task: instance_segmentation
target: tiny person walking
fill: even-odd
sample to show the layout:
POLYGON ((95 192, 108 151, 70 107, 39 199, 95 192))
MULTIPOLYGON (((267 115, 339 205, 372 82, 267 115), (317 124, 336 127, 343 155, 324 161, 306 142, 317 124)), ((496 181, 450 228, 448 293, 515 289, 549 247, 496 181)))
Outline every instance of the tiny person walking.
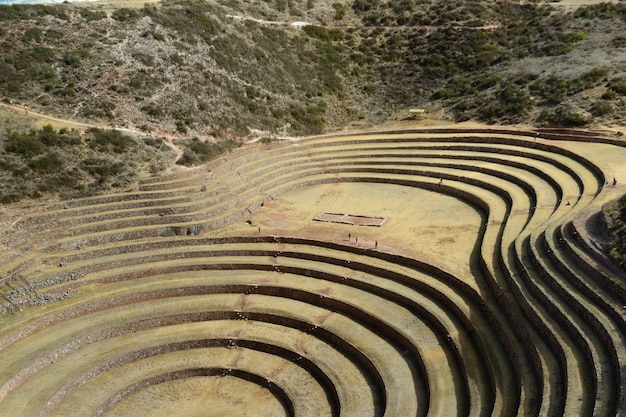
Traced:
POLYGON ((351 238, 351 233, 348 233, 348 239, 350 242, 351 238))

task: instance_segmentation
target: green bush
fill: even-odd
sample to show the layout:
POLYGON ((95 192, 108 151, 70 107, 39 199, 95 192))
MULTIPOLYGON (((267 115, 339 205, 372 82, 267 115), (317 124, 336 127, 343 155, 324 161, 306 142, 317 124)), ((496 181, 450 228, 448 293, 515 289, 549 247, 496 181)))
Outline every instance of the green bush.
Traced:
POLYGON ((35 131, 33 130, 27 133, 23 133, 8 131, 7 136, 8 140, 5 148, 7 152, 18 154, 24 157, 33 157, 42 153, 45 152, 46 148, 42 142, 37 136, 35 131))
POLYGON ((119 153, 123 153, 135 147, 135 141, 129 136, 124 134, 117 130, 113 130, 94 128, 87 129, 88 141, 92 148, 99 151, 119 153))
POLYGON ((104 100, 106 101, 99 102, 94 106, 87 106, 89 107, 82 112, 85 117, 108 118, 113 118, 114 114, 113 112, 116 107, 114 103, 104 100))
POLYGON ((612 79, 608 84, 608 88, 612 91, 618 94, 623 96, 626 95, 626 79, 622 78, 612 79))
POLYGON ((338 21, 342 20, 346 15, 348 10, 347 6, 341 3, 333 3, 332 6, 335 10, 335 14, 334 18, 337 22, 338 21))
POLYGON ((593 68, 593 69, 582 75, 580 78, 590 85, 597 83, 605 79, 609 73, 608 69, 604 68, 593 68))
POLYGON ((613 111, 613 107, 611 103, 607 101, 601 100, 593 103, 590 110, 591 114, 596 117, 600 117, 608 115, 612 113, 613 111))
POLYGON ((54 51, 50 48, 42 46, 35 46, 28 51, 29 54, 35 62, 53 62, 55 55, 54 51))
POLYGON ((64 163, 61 157, 55 152, 48 152, 38 157, 34 158, 28 162, 28 166, 34 171, 43 174, 52 174, 59 171, 64 167, 64 163))
MULTIPOLYGON (((532 101, 528 92, 524 89, 514 83, 508 82, 499 87, 493 97, 476 98, 479 106, 477 112, 480 119, 490 122, 494 122, 499 119, 503 119, 509 122, 515 122, 528 113, 533 105, 532 101)), ((471 112, 466 111, 459 113, 464 121, 471 112)), ((459 110, 466 110, 461 107, 459 110)))
POLYGON ((91 157, 84 160, 81 165, 81 168, 95 178, 97 182, 102 183, 114 176, 121 174, 124 170, 124 164, 111 158, 101 157, 91 157))
POLYGON ((174 53, 170 54, 170 62, 173 64, 180 66, 184 65, 184 59, 177 53, 174 53))
POLYGON ((31 81, 35 81, 44 83, 57 80, 57 74, 55 70, 50 66, 46 64, 34 64, 27 69, 24 73, 24 78, 31 81))
POLYGON ((56 130, 53 126, 48 124, 43 127, 39 132, 39 138, 44 145, 48 146, 58 146, 61 142, 61 136, 56 130))
POLYGON ((76 68, 80 67, 84 59, 88 58, 90 55, 89 51, 84 49, 74 50, 75 51, 66 52, 63 57, 63 61, 66 65, 71 66, 76 68))
POLYGON ((125 21, 133 20, 139 17, 139 14, 137 10, 128 8, 119 8, 121 9, 116 9, 111 15, 112 18, 116 20, 124 22, 125 21))
POLYGON ((581 127, 587 124, 589 121, 585 115, 573 109, 568 105, 562 105, 551 111, 545 111, 540 115, 539 120, 542 122, 553 125, 567 127, 581 127))
POLYGON ((202 142, 196 138, 181 143, 185 146, 183 155, 176 163, 179 165, 190 166, 197 165, 214 159, 225 153, 230 151, 240 145, 239 143, 231 140, 221 140, 215 143, 211 142, 202 142))
POLYGON ((210 43, 213 37, 222 31, 220 21, 223 16, 217 8, 209 3, 196 0, 190 0, 188 1, 174 2, 162 4, 158 9, 152 6, 147 6, 143 8, 143 13, 151 17, 153 21, 180 34, 183 41, 191 44, 195 44, 198 38, 210 43), (216 16, 219 18, 212 18, 216 16))
POLYGON ((53 92, 56 96, 66 98, 71 98, 75 96, 76 92, 74 88, 74 84, 75 83, 71 82, 66 85, 67 86, 57 88, 53 90, 53 92))
POLYGON ((569 84, 566 80, 552 76, 545 78, 541 78, 530 84, 529 89, 531 93, 542 98, 546 104, 560 104, 568 95, 569 84))
POLYGON ((0 7, 0 21, 21 20, 27 20, 39 17, 50 15, 63 20, 69 20, 69 16, 65 12, 62 7, 56 5, 36 4, 16 4, 8 5, 2 4, 0 7))
POLYGON ((184 122, 185 121, 177 120, 175 123, 177 132, 183 134, 187 133, 187 127, 184 122))
POLYGON ((161 106, 156 103, 149 103, 147 104, 140 109, 145 112, 149 115, 156 118, 160 118, 160 117, 164 116, 164 112, 161 106))
POLYGON ((306 25, 302 29, 305 33, 311 37, 325 42, 330 42, 339 41, 345 38, 345 34, 342 30, 338 29, 328 29, 322 26, 310 25, 306 25))
POLYGON ((153 94, 154 90, 159 87, 162 83, 159 79, 148 74, 144 71, 140 70, 135 76, 130 79, 129 83, 129 87, 137 94, 147 96, 153 94))
POLYGON ((152 55, 142 52, 136 51, 132 53, 132 57, 146 66, 154 66, 155 62, 154 63, 154 58, 152 55))
POLYGON ((88 21, 92 21, 99 20, 103 19, 107 17, 106 12, 102 11, 94 11, 87 8, 81 8, 80 7, 79 12, 82 17, 88 21))
POLYGON ((306 106, 298 105, 292 105, 290 111, 291 115, 294 120, 294 130, 299 133, 308 133, 317 134, 323 132, 324 123, 324 119, 323 117, 326 110, 326 105, 323 101, 319 103, 306 106))
POLYGON ((26 43, 33 41, 39 43, 42 39, 43 33, 41 29, 37 27, 33 27, 25 30, 24 34, 22 38, 22 41, 26 43))

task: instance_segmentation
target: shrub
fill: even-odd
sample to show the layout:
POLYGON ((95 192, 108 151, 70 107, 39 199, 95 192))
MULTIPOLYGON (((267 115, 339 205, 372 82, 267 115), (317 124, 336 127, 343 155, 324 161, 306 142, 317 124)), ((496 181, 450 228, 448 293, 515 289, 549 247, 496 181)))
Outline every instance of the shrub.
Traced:
POLYGON ((111 15, 112 18, 119 21, 124 21, 133 20, 139 17, 139 13, 134 9, 126 8, 122 8, 115 10, 111 15))
POLYGON ((326 110, 326 105, 323 101, 315 105, 307 105, 309 106, 295 105, 291 106, 291 115, 294 120, 294 130, 299 133, 311 133, 315 134, 323 132, 324 120, 323 116, 326 110))
POLYGON ((619 94, 611 90, 608 90, 600 97, 604 100, 615 100, 619 98, 620 96, 619 94))
POLYGON ((155 62, 154 63, 154 58, 152 55, 142 52, 136 51, 132 53, 132 57, 146 66, 154 66, 155 62))
POLYGON ((153 77, 149 75, 144 71, 140 71, 137 75, 130 79, 129 83, 129 87, 136 93, 142 95, 151 95, 155 89, 161 85, 161 81, 157 78, 153 77))
POLYGON ((607 77, 609 71, 604 68, 593 68, 593 69, 584 74, 580 78, 588 83, 593 84, 597 83, 603 80, 607 77))
POLYGON ((104 117, 111 118, 115 117, 113 111, 116 107, 114 103, 105 100, 96 104, 95 106, 90 106, 82 113, 86 117, 91 117, 102 118, 104 117))
POLYGON ((334 18, 337 22, 338 21, 342 20, 346 15, 347 11, 347 6, 341 3, 333 3, 332 6, 335 10, 335 14, 334 18))
POLYGON ((377 9, 380 5, 380 0, 355 0, 353 3, 352 8, 357 12, 366 12, 377 9))
POLYGON ((544 99, 546 104, 560 104, 568 95, 568 84, 565 80, 555 77, 550 77, 546 78, 542 78, 529 85, 529 88, 532 93, 544 99))
POLYGON ((478 100, 480 104, 478 112, 481 119, 491 122, 503 118, 509 121, 516 121, 527 113, 532 107, 532 102, 529 93, 524 89, 513 83, 508 82, 501 86, 495 95, 492 99, 486 98, 478 100))
POLYGON ((75 97, 76 93, 74 89, 74 83, 70 81, 65 87, 61 87, 54 90, 53 93, 57 96, 67 98, 75 97))
POLYGON ((42 82, 46 82, 53 81, 57 79, 57 74, 55 70, 51 66, 44 64, 34 64, 25 71, 24 76, 27 80, 42 82))
POLYGON ((42 32, 40 28, 36 27, 34 27, 26 29, 22 38, 23 42, 27 43, 33 41, 37 42, 37 43, 41 42, 43 33, 42 32))
POLYGON ((190 166, 200 164, 216 158, 222 154, 227 152, 240 145, 238 143, 231 140, 221 140, 215 143, 211 142, 202 142, 195 138, 182 144, 186 145, 183 155, 176 163, 180 165, 190 166))
POLYGON ((173 64, 180 66, 184 65, 184 59, 177 53, 171 53, 169 59, 170 57, 170 62, 173 64))
POLYGON ((48 15, 50 15, 63 20, 69 20, 69 17, 61 7, 43 4, 20 4, 4 5, 0 5, 0 21, 15 20, 27 20, 48 15))
POLYGON ((187 127, 184 122, 185 121, 177 120, 175 123, 177 132, 183 134, 187 133, 187 127))
POLYGON ((312 25, 308 25, 301 28, 305 33, 311 37, 325 42, 330 42, 342 40, 345 36, 345 34, 342 30, 338 29, 328 29, 324 27, 320 26, 312 25))
POLYGON ((43 127, 39 132, 39 140, 47 146, 53 146, 58 145, 61 141, 60 136, 54 127, 48 124, 43 127))
POLYGON ((91 55, 88 50, 82 49, 66 52, 63 57, 63 61, 66 65, 71 66, 77 68, 81 66, 83 60, 91 55))
POLYGON ((95 178, 100 184, 113 176, 121 174, 124 170, 124 164, 118 161, 116 161, 110 158, 95 157, 91 157, 84 160, 81 165, 81 168, 95 178))
POLYGON ((600 117, 608 115, 612 113, 613 111, 613 107, 611 103, 607 101, 601 100, 603 101, 596 101, 592 106, 590 111, 592 115, 596 117, 600 117))
POLYGON ((205 2, 192 0, 188 1, 175 3, 175 2, 164 4, 158 9, 154 7, 144 7, 143 12, 150 17, 154 22, 181 34, 182 40, 193 45, 197 42, 197 38, 202 39, 208 43, 214 36, 222 31, 220 20, 212 16, 219 16, 219 11, 213 6, 205 2))
POLYGON ((621 95, 626 95, 626 79, 622 78, 618 78, 610 81, 608 85, 609 89, 614 92, 621 95))
POLYGON ((24 157, 32 157, 45 152, 45 146, 37 136, 35 131, 33 130, 27 133, 21 133, 8 131, 8 140, 6 146, 6 151, 9 152, 18 154, 24 157))
POLYGON ((129 136, 124 134, 117 130, 112 130, 95 128, 91 128, 86 131, 89 135, 88 141, 93 148, 100 151, 122 153, 134 147, 135 143, 133 139, 129 136))
POLYGON ((87 8, 81 8, 80 7, 79 12, 82 17, 88 21, 93 21, 103 19, 107 16, 105 12, 101 11, 93 11, 87 8))
POLYGON ((540 117, 540 121, 555 125, 567 127, 580 127, 585 125, 589 122, 586 116, 568 105, 561 105, 553 111, 545 111, 540 117))
POLYGON ((161 106, 156 103, 149 103, 142 107, 141 110, 145 112, 149 115, 153 117, 160 117, 164 116, 164 112, 161 106))
POLYGON ((28 165, 33 171, 44 174, 52 174, 62 169, 64 165, 64 163, 60 156, 55 152, 49 152, 40 156, 29 161, 28 165))

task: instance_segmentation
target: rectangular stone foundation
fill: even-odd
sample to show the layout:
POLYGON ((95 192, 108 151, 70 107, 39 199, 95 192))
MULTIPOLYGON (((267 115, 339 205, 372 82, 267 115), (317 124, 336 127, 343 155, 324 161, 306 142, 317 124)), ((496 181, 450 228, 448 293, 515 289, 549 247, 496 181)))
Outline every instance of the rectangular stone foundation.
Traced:
POLYGON ((326 213, 328 212, 317 215, 314 219, 315 221, 330 222, 363 226, 370 226, 381 227, 385 223, 387 219, 383 217, 368 216, 347 214, 341 213, 326 213))

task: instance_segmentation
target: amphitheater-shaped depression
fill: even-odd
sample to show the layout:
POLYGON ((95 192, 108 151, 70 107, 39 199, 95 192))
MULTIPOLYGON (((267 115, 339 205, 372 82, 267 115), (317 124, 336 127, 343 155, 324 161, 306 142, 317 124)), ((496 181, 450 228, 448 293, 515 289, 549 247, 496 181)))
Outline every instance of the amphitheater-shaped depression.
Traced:
POLYGON ((624 413, 623 384, 625 370, 624 279, 596 249, 587 219, 605 202, 620 195, 620 187, 605 187, 606 179, 625 174, 620 169, 625 152, 621 142, 608 136, 545 130, 538 140, 531 131, 496 129, 433 129, 330 136, 244 148, 208 165, 142 181, 136 189, 121 194, 9 208, 1 224, 3 298, 0 337, 0 415, 47 416, 197 415, 316 416, 610 415, 624 413), (351 221, 315 221, 319 213, 351 214, 351 221))

